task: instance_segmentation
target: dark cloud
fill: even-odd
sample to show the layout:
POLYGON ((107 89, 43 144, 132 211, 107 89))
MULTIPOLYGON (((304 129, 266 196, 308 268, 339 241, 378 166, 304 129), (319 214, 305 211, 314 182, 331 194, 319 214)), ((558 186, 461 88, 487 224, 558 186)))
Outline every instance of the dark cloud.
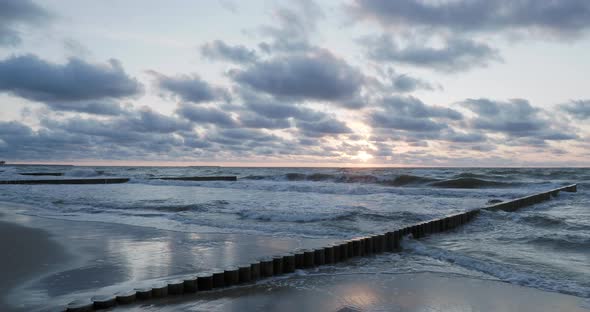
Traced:
POLYGON ((216 108, 203 107, 187 104, 181 104, 177 110, 177 114, 187 119, 197 123, 204 124, 212 124, 217 125, 221 127, 233 127, 237 126, 237 122, 232 118, 230 114, 216 108))
POLYGON ((104 99, 106 100, 94 101, 88 101, 66 102, 52 102, 47 104, 54 110, 59 111, 63 111, 78 112, 99 115, 109 115, 113 116, 125 113, 126 111, 120 104, 111 100, 104 99))
POLYGON ((274 11, 274 23, 271 25, 262 26, 260 30, 262 34, 271 37, 271 43, 262 42, 259 46, 263 51, 269 53, 272 51, 284 51, 288 52, 308 50, 313 47, 310 42, 310 38, 317 30, 317 22, 325 17, 322 10, 313 0, 306 0, 302 1, 296 1, 291 3, 292 7, 282 7, 274 11))
POLYGON ((435 88, 433 85, 421 79, 415 78, 407 74, 399 74, 401 75, 396 75, 392 77, 392 91, 400 93, 407 93, 415 91, 420 89, 425 90, 434 90, 435 88))
POLYGON ((202 45, 200 49, 202 55, 207 58, 214 60, 218 60, 229 61, 237 63, 246 63, 253 62, 257 60, 256 52, 245 47, 240 45, 235 46, 231 46, 220 40, 215 40, 215 41, 202 45))
POLYGON ((48 22, 51 18, 51 14, 41 7, 29 0, 2 0, 0 3, 0 46, 14 46, 21 43, 21 35, 18 29, 22 26, 38 26, 48 22))
POLYGON ((569 103, 560 105, 560 109, 564 111, 575 119, 582 120, 590 119, 590 100, 576 100, 569 103))
POLYGON ((375 61, 405 64, 421 67, 431 68, 436 70, 450 72, 463 71, 476 67, 487 66, 490 61, 497 61, 501 60, 498 51, 488 45, 470 40, 455 38, 447 39, 442 47, 430 47, 421 42, 410 42, 406 46, 402 47, 397 43, 388 35, 383 35, 379 37, 369 37, 361 40, 367 50, 367 56, 375 61))
POLYGON ((158 132, 159 128, 148 124, 138 128, 133 122, 126 122, 122 117, 115 120, 100 120, 89 118, 74 117, 63 121, 59 121, 46 119, 41 121, 41 128, 34 130, 27 126, 16 122, 9 126, 0 122, 0 141, 5 143, 0 145, 0 152, 7 157, 22 160, 53 160, 106 159, 148 159, 157 154, 156 160, 172 155, 175 150, 183 146, 182 140, 171 133, 158 132), (7 132, 5 128, 15 129, 19 128, 23 130, 7 132), (153 130, 156 132, 147 132, 153 130))
POLYGON ((440 131, 448 127, 446 120, 461 120, 463 117, 461 113, 449 108, 434 106, 428 106, 418 99, 414 97, 391 96, 381 100, 379 108, 369 115, 369 123, 374 127, 401 130, 413 132, 427 132, 440 131))
POLYGON ((285 129, 291 127, 291 123, 287 118, 281 119, 273 118, 269 118, 255 114, 245 112, 240 115, 240 123, 243 127, 250 128, 278 129, 285 129))
POLYGON ((146 107, 140 109, 136 117, 130 119, 129 123, 134 131, 143 132, 149 132, 170 133, 180 131, 192 131, 193 126, 187 121, 170 116, 164 115, 154 111, 146 107))
POLYGON ((279 101, 271 97, 259 95, 252 92, 242 92, 241 97, 244 103, 244 106, 247 111, 252 112, 269 119, 283 119, 292 118, 307 121, 316 121, 326 117, 326 114, 311 109, 298 104, 284 101, 279 101))
POLYGON ((235 81, 241 84, 277 97, 296 99, 307 99, 331 101, 345 107, 357 108, 363 104, 353 100, 358 97, 364 78, 360 71, 328 52, 324 51, 305 55, 297 55, 275 58, 268 61, 257 63, 243 70, 234 70, 232 76, 235 81))
POLYGON ((435 30, 448 30, 462 32, 490 32, 520 30, 553 35, 576 35, 590 28, 590 2, 583 0, 569 0, 551 1, 521 0, 517 1, 509 0, 468 0, 444 1, 400 0, 395 1, 383 0, 355 0, 351 8, 354 13, 361 18, 373 19, 387 27, 426 27, 435 30))
POLYGON ((382 99, 381 106, 398 115, 420 118, 427 118, 436 117, 454 120, 461 120, 463 117, 461 113, 450 108, 435 106, 430 106, 425 104, 417 98, 410 96, 405 97, 399 96, 393 96, 382 99))
POLYGON ((475 113, 475 116, 469 120, 469 126, 474 129, 503 133, 511 137, 531 137, 540 141, 547 140, 565 140, 576 139, 577 135, 568 131, 545 117, 541 109, 533 107, 527 100, 521 99, 513 99, 506 102, 497 101, 481 98, 483 99, 468 99, 460 103, 465 107, 475 113))
POLYGON ((248 140, 262 142, 273 141, 279 139, 276 136, 260 130, 252 129, 235 128, 233 129, 221 129, 218 133, 224 137, 242 141, 243 140, 248 140))
POLYGON ((447 127, 447 125, 443 123, 439 123, 434 121, 430 119, 418 118, 404 117, 388 115, 381 112, 377 113, 373 113, 371 116, 371 122, 374 127, 387 128, 402 130, 419 132, 422 131, 428 132, 431 131, 439 131, 447 127))
POLYGON ((339 120, 332 118, 329 118, 314 122, 300 121, 297 122, 297 127, 301 132, 307 136, 312 137, 318 137, 351 133, 352 131, 345 123, 339 120))
POLYGON ((203 80, 197 74, 189 75, 180 75, 173 77, 168 76, 152 71, 149 72, 155 77, 155 80, 159 89, 173 96, 173 97, 183 101, 197 103, 208 102, 216 100, 227 95, 222 89, 212 87, 210 84, 203 80))
POLYGON ((0 121, 0 133, 3 135, 29 135, 32 133, 32 129, 28 126, 16 121, 0 121))
POLYGON ((185 120, 174 117, 161 114, 152 110, 147 107, 143 107, 136 111, 129 111, 128 114, 117 117, 104 120, 89 118, 72 117, 63 121, 58 121, 48 118, 42 119, 42 124, 49 129, 54 129, 58 128, 73 133, 80 133, 93 136, 101 136, 113 139, 133 140, 134 138, 148 134, 153 134, 162 133, 162 134, 186 131, 192 131, 193 127, 191 123, 185 120))
POLYGON ((442 140, 457 143, 481 143, 487 141, 488 137, 484 134, 479 132, 457 132, 453 129, 449 129, 449 130, 442 134, 440 138, 442 140))
POLYGON ((66 64, 53 64, 40 59, 36 55, 30 55, 14 56, 0 61, 0 90, 29 100, 41 102, 56 109, 86 112, 99 111, 110 113, 117 110, 116 105, 103 100, 120 99, 140 94, 143 86, 136 80, 128 76, 123 69, 119 61, 111 59, 108 64, 91 64, 76 58, 70 58, 66 64))

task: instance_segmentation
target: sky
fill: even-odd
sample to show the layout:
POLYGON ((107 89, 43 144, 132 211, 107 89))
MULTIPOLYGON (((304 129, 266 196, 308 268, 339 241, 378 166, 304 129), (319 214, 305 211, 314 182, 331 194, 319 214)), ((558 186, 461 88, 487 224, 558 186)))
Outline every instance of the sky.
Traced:
POLYGON ((133 165, 355 166, 590 166, 590 2, 586 0, 539 1, 533 0, 310 0, 292 1, 268 0, 168 1, 136 0, 0 0, 0 160, 14 162, 133 165))

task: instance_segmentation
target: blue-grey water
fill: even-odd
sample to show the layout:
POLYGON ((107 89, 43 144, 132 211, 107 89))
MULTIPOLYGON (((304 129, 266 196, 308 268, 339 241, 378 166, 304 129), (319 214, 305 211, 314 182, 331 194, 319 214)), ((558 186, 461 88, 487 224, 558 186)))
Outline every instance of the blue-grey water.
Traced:
POLYGON ((455 273, 481 278, 490 278, 530 287, 590 298, 590 192, 590 168, 488 168, 482 169, 450 168, 407 169, 281 168, 169 167, 85 167, 51 166, 0 166, 0 180, 31 178, 18 174, 25 172, 64 172, 65 176, 48 178, 89 177, 130 177, 131 181, 125 184, 99 185, 0 185, 0 201, 29 204, 32 208, 23 213, 51 218, 126 224, 197 233, 245 233, 277 237, 323 238, 343 239, 390 230, 402 225, 485 205, 492 199, 506 200, 572 183, 579 183, 578 193, 562 193, 556 199, 514 212, 483 212, 471 223, 455 231, 417 241, 407 240, 404 244, 407 252, 404 257, 396 254, 360 261, 356 270, 376 270, 396 272, 431 271, 455 273), (237 175, 238 181, 193 182, 158 180, 152 178, 178 176, 211 176, 215 175, 237 175))

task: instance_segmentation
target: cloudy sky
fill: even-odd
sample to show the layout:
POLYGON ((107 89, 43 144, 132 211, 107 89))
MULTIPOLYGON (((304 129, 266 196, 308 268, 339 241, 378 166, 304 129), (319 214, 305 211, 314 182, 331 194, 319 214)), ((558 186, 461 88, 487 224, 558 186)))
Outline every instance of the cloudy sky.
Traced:
POLYGON ((386 0, 258 1, 34 0, 0 0, 0 159, 16 162, 60 162, 94 164, 181 164, 286 165, 489 166, 590 166, 590 1, 584 0, 386 0))

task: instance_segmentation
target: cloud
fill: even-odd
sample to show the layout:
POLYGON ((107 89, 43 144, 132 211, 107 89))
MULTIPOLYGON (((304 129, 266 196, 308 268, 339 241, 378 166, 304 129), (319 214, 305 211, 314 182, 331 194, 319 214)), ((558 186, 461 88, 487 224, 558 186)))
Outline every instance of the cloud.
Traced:
POLYGON ((117 139, 132 140, 140 136, 151 134, 168 134, 168 133, 192 131, 193 126, 190 122, 171 116, 167 116, 154 111, 147 107, 143 107, 135 111, 129 111, 127 114, 105 120, 90 118, 83 118, 76 116, 60 121, 49 118, 42 119, 42 125, 49 129, 59 129, 66 130, 72 133, 80 133, 93 136, 97 136, 108 137, 112 139, 117 139))
POLYGON ((415 91, 420 89, 425 90, 433 90, 436 88, 428 82, 418 78, 413 77, 407 74, 394 74, 391 78, 392 91, 400 93, 407 93, 415 91))
POLYGON ((575 133, 571 133, 567 130, 553 122, 548 118, 544 116, 541 109, 533 107, 527 100, 521 99, 513 99, 506 102, 496 101, 483 98, 478 99, 468 99, 460 103, 463 106, 475 113, 475 116, 468 121, 469 126, 474 129, 503 133, 513 138, 526 137, 533 137, 539 140, 570 140, 578 137, 575 133))
POLYGON ((280 101, 270 96, 266 96, 245 90, 241 91, 241 97, 244 104, 244 109, 266 118, 273 119, 284 119, 291 118, 308 121, 316 121, 325 118, 326 114, 303 106, 299 104, 286 101, 280 101))
POLYGON ((101 99, 106 98, 122 98, 135 95, 141 92, 141 86, 136 80, 129 77, 124 71, 119 61, 111 59, 108 64, 91 64, 76 58, 72 58, 64 65, 45 62, 33 54, 16 56, 0 61, 0 90, 31 100, 44 102, 59 101, 71 101, 101 99))
POLYGON ((206 124, 212 124, 217 125, 223 127, 233 127, 237 126, 237 122, 227 113, 218 109, 214 108, 202 107, 197 106, 188 104, 181 104, 177 110, 177 113, 185 118, 197 123, 206 124))
POLYGON ((204 151, 199 149, 210 146, 210 142, 202 141, 197 133, 193 131, 194 124, 176 116, 167 116, 154 111, 146 106, 136 110, 130 110, 123 114, 108 118, 82 117, 78 115, 62 118, 51 115, 43 117, 35 131, 29 126, 16 121, 8 122, 0 122, 0 141, 5 143, 0 144, 0 153, 13 159, 26 160, 60 160, 101 159, 153 159, 160 160, 169 159, 173 160, 190 155, 200 155, 204 151), (200 139, 201 143, 196 142, 200 139))
POLYGON ((31 54, 19 56, 14 56, 0 61, 0 92, 6 92, 33 101, 41 102, 56 110, 62 110, 104 114, 115 114, 122 110, 117 104, 112 103, 113 99, 125 98, 137 95, 142 92, 142 85, 136 80, 128 76, 123 69, 119 61, 112 59, 106 64, 91 64, 77 58, 71 58, 64 64, 57 64, 49 63, 31 54))
POLYGON ((490 61, 497 61, 501 60, 498 51, 483 43, 480 43, 470 40, 455 38, 447 39, 444 43, 442 47, 430 47, 421 42, 411 42, 404 47, 400 47, 389 35, 383 35, 379 37, 370 37, 360 40, 366 47, 368 57, 376 61, 411 65, 419 67, 424 67, 447 72, 453 72, 469 70, 474 67, 484 67, 488 65, 490 61))
POLYGON ((214 60, 218 60, 227 61, 238 63, 248 63, 256 61, 258 57, 257 58, 256 52, 245 47, 240 45, 235 46, 231 46, 220 40, 216 40, 209 43, 202 45, 200 49, 202 55, 207 58, 214 60))
POLYGON ((440 139, 451 142, 460 143, 481 143, 487 141, 488 137, 484 134, 479 132, 457 132, 453 129, 450 129, 441 135, 440 139))
POLYGON ((307 99, 316 100, 330 101, 342 106, 352 108, 357 108, 363 104, 351 101, 359 96, 364 77, 359 70, 349 65, 344 61, 325 51, 304 55, 297 55, 274 58, 268 61, 259 62, 250 66, 243 70, 236 70, 231 73, 234 80, 241 84, 277 97, 303 100, 307 99))
POLYGON ((0 133, 4 135, 28 135, 32 133, 32 129, 29 127, 19 122, 15 121, 0 121, 0 133))
POLYGON ((15 46, 21 43, 22 40, 21 35, 18 29, 21 26, 36 26, 46 24, 51 18, 51 14, 41 7, 29 0, 2 0, 0 3, 0 46, 15 46))
POLYGON ((255 114, 245 112, 240 115, 240 123, 243 127, 250 128, 278 129, 285 129, 291 127, 291 122, 287 119, 269 118, 255 114))
POLYGON ((450 108, 435 106, 429 106, 425 104, 417 98, 410 96, 405 97, 399 96, 384 97, 381 102, 382 106, 397 114, 411 117, 422 118, 438 117, 453 120, 461 120, 463 117, 461 113, 450 108))
POLYGON ((52 109, 58 111, 65 111, 85 113, 99 115, 108 115, 113 116, 125 113, 126 111, 120 104, 111 100, 101 100, 97 101, 87 101, 65 102, 52 102, 47 105, 52 109))
POLYGON ((575 119, 582 120, 590 119, 590 100, 574 100, 569 103, 560 105, 560 109, 564 111, 575 119))
POLYGON ((137 117, 133 118, 128 121, 134 131, 143 132, 149 132, 170 133, 180 131, 192 131, 193 126, 187 121, 170 116, 163 115, 148 108, 148 107, 144 107, 139 110, 137 117))
POLYGON ((297 127, 301 132, 307 136, 312 137, 319 137, 331 135, 336 135, 343 134, 352 133, 352 130, 343 122, 339 120, 332 118, 329 118, 318 121, 309 122, 305 121, 297 121, 297 127))
POLYGON ((521 30, 555 36, 576 36, 587 30, 590 26, 590 2, 583 0, 542 1, 532 0, 497 0, 493 1, 485 0, 430 1, 414 0, 356 0, 350 8, 357 17, 374 20, 387 27, 424 27, 434 30, 447 30, 455 32, 491 32, 521 30))
POLYGON ((379 108, 370 113, 368 122, 374 127, 381 128, 401 130, 413 132, 428 132, 439 131, 448 128, 447 122, 441 120, 460 120, 463 118, 462 114, 453 109, 435 106, 428 106, 418 99, 414 97, 391 96, 382 99, 380 103, 379 108))
POLYGON ((270 36, 271 43, 264 42, 259 45, 260 48, 268 53, 275 51, 283 51, 290 52, 307 50, 313 48, 309 38, 318 31, 317 22, 325 17, 324 13, 320 6, 311 0, 300 1, 292 2, 293 7, 282 7, 275 10, 273 15, 275 22, 271 25, 261 26, 260 31, 263 35, 270 36))
POLYGON ((159 89, 171 95, 179 100, 196 103, 208 102, 219 99, 221 97, 226 95, 222 89, 212 87, 210 84, 203 80, 197 74, 189 75, 180 75, 172 77, 161 74, 154 71, 148 72, 153 75, 159 89))

